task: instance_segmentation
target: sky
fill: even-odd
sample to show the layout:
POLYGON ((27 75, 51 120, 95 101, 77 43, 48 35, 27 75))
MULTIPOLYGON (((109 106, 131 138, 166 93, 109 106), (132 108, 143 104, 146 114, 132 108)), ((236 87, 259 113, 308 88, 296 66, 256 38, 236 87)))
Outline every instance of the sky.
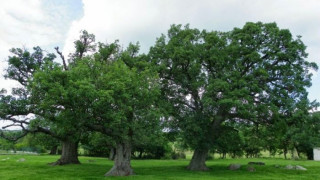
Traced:
MULTIPOLYGON (((141 46, 141 52, 147 53, 149 48, 161 34, 165 35, 171 24, 189 24, 194 28, 210 30, 229 31, 236 27, 241 27, 247 22, 276 22, 280 28, 289 29, 295 37, 300 34, 309 54, 308 61, 316 62, 320 67, 320 0, 197 0, 77 0, 0 0, 0 89, 15 87, 15 83, 2 78, 4 70, 7 66, 6 60, 10 54, 9 49, 15 47, 31 49, 35 46, 39 46, 49 52, 54 52, 54 47, 59 46, 66 57, 72 50, 74 41, 78 38, 80 30, 85 30, 96 35, 96 40, 102 42, 112 42, 118 39, 121 45, 125 46, 130 42, 139 42, 141 46)), ((320 76, 319 72, 314 72, 312 87, 308 89, 309 93, 309 99, 320 101, 320 76)))

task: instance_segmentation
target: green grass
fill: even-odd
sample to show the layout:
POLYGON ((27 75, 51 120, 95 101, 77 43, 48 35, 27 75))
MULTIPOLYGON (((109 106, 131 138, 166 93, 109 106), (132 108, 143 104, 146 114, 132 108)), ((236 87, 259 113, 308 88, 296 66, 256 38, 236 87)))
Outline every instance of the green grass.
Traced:
POLYGON ((263 158, 257 159, 227 159, 223 160, 219 159, 207 161, 207 165, 212 170, 205 172, 197 172, 187 171, 185 168, 190 160, 133 160, 132 163, 134 170, 137 175, 128 177, 106 177, 102 176, 112 167, 113 162, 103 158, 80 157, 81 165, 50 166, 46 164, 58 160, 58 156, 36 155, 0 155, 0 180, 13 179, 33 179, 104 179, 176 179, 191 179, 195 180, 200 179, 268 179, 320 179, 320 162, 312 161, 298 161, 278 159, 263 158), (301 165, 307 168, 307 171, 287 170, 280 168, 275 168, 275 165, 279 165, 284 166, 289 164, 294 165, 301 165), (256 166, 256 172, 247 172, 247 163, 251 161, 262 161, 266 163, 266 166, 256 166), (236 171, 231 171, 227 169, 228 165, 232 163, 238 163, 242 165, 241 169, 236 171), (21 158, 27 159, 23 162, 18 162, 16 161, 21 158), (88 162, 88 160, 94 160, 94 162, 88 162), (7 160, 1 160, 7 158, 11 158, 7 160))

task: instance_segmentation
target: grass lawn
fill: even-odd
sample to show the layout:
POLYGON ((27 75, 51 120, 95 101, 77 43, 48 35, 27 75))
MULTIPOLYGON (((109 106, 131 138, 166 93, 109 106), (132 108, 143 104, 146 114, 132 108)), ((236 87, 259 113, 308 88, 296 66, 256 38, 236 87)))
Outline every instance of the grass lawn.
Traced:
POLYGON ((231 179, 253 179, 257 180, 266 179, 320 179, 320 162, 312 161, 298 161, 278 159, 263 158, 257 159, 219 159, 207 161, 207 165, 212 169, 206 172, 195 172, 184 170, 190 160, 133 160, 132 163, 134 170, 137 175, 128 177, 106 177, 102 176, 112 167, 113 162, 103 158, 80 157, 81 165, 50 166, 46 164, 57 160, 59 156, 37 155, 0 155, 0 180, 13 179, 29 180, 40 179, 123 179, 146 179, 150 180, 155 179, 231 179), (294 165, 301 165, 309 170, 305 171, 279 169, 274 166, 276 165, 284 166, 289 164, 294 165), (255 166, 256 170, 255 172, 247 172, 247 163, 251 161, 261 161, 266 163, 266 166, 255 166), (241 169, 236 171, 231 171, 226 168, 232 163, 237 163, 242 165, 241 169), (25 162, 16 162, 21 158, 25 158, 25 162))

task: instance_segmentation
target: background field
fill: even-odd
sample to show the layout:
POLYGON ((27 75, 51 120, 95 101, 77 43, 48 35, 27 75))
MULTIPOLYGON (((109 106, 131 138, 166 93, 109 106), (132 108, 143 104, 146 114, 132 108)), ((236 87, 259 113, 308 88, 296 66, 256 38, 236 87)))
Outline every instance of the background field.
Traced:
POLYGON ((218 159, 206 161, 211 170, 207 172, 193 172, 184 170, 190 160, 133 160, 132 165, 137 175, 128 177, 106 177, 102 176, 112 167, 113 162, 104 158, 80 157, 81 165, 51 166, 46 164, 58 159, 59 156, 35 155, 0 155, 0 180, 15 179, 195 179, 266 179, 320 179, 320 162, 315 161, 274 159, 269 158, 251 159, 218 159), (276 168, 275 165, 285 166, 289 164, 294 165, 301 165, 307 168, 307 171, 287 170, 280 168, 276 168), (262 161, 266 163, 266 166, 255 166, 256 170, 255 172, 247 172, 247 163, 251 161, 262 161), (241 169, 236 171, 231 171, 227 169, 228 165, 232 163, 238 163, 242 165, 241 169), (16 161, 24 157, 25 162, 18 162, 16 161))

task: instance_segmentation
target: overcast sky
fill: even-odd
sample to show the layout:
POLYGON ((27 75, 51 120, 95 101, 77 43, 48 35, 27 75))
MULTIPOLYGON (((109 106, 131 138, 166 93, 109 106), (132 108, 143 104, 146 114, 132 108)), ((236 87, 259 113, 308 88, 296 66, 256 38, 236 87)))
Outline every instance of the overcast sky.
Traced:
MULTIPOLYGON (((320 0, 82 0, 0 0, 0 69, 1 75, 6 67, 6 60, 9 54, 8 50, 13 47, 25 47, 30 49, 34 46, 40 46, 48 51, 53 52, 55 46, 59 46, 66 56, 72 50, 73 42, 79 35, 80 30, 86 29, 90 33, 95 34, 98 41, 109 42, 119 39, 121 44, 125 46, 130 42, 140 42, 142 52, 147 52, 149 48, 161 34, 166 32, 171 24, 185 24, 189 23, 191 27, 201 29, 227 31, 231 30, 235 27, 241 27, 247 22, 276 22, 280 28, 288 29, 295 35, 301 35, 303 42, 308 46, 307 51, 309 55, 308 61, 313 61, 320 65, 320 0)), ((313 75, 313 86, 308 90, 310 99, 320 101, 320 75, 313 75)), ((15 86, 11 81, 6 81, 0 76, 0 89, 15 86)))

